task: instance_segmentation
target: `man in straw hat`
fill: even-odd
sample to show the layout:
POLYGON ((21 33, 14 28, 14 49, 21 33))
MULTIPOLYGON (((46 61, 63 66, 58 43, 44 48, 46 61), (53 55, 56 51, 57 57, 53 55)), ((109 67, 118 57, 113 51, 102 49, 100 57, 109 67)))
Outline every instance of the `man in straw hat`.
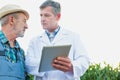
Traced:
POLYGON ((24 57, 24 52, 19 45, 19 44, 16 39, 18 37, 23 37, 24 35, 25 30, 28 28, 26 21, 28 20, 29 16, 28 12, 27 11, 23 9, 19 6, 12 4, 8 5, 7 5, 1 8, 0 9, 0 20, 1 24, 0 37, 0 80, 25 80, 25 74, 24 57))

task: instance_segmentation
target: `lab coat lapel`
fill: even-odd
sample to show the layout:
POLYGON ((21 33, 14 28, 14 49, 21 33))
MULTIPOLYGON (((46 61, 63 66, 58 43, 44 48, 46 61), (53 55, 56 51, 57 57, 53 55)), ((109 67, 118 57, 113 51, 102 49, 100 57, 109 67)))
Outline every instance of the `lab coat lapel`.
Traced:
MULTIPOLYGON (((52 44, 54 44, 58 42, 64 38, 68 35, 68 33, 65 29, 61 28, 60 29, 60 30, 56 35, 53 41, 52 40, 52 44)), ((46 44, 48 45, 52 45, 51 44, 48 37, 46 33, 45 32, 39 37, 41 37, 41 41, 46 44)))
POLYGON ((53 41, 53 43, 55 43, 63 39, 63 37, 64 39, 67 34, 67 33, 62 27, 55 37, 53 41))
POLYGON ((50 44, 49 38, 48 37, 46 33, 45 32, 39 37, 41 37, 41 41, 46 44, 50 44))

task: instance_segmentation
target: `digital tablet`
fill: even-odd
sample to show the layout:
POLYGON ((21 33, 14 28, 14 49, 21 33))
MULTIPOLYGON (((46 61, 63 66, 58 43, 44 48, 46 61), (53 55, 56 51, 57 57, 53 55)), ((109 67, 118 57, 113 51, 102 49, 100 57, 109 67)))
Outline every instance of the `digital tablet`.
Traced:
POLYGON ((47 71, 54 70, 56 69, 52 67, 52 63, 53 59, 54 59, 59 56, 66 56, 64 57, 68 56, 71 46, 72 45, 62 45, 58 46, 47 46, 43 47, 42 54, 41 58, 38 72, 42 72, 47 71))

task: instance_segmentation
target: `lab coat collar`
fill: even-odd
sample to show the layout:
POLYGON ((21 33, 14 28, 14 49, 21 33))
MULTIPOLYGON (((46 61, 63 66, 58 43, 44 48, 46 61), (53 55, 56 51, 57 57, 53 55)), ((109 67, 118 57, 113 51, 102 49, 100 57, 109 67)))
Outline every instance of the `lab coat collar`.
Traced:
POLYGON ((40 37, 42 42, 46 43, 48 45, 54 44, 59 41, 63 39, 67 34, 68 36, 68 31, 64 29, 61 27, 59 31, 56 35, 53 41, 51 42, 50 42, 48 37, 45 31, 40 37))

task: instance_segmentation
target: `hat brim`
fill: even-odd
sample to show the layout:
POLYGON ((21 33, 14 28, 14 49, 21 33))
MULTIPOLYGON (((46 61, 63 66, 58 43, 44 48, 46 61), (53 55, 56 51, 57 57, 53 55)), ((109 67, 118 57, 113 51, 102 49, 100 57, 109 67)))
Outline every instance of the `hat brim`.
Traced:
POLYGON ((11 13, 20 12, 22 12, 27 18, 28 19, 29 19, 29 15, 28 12, 22 9, 15 9, 13 10, 9 10, 5 11, 0 14, 0 19, 5 16, 11 13))

